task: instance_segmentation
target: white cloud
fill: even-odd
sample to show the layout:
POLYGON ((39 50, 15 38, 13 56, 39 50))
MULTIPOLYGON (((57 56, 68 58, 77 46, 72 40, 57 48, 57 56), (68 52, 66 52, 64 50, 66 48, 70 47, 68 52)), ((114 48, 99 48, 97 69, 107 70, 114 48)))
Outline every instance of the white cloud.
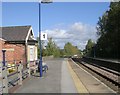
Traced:
POLYGON ((55 39, 66 39, 71 37, 73 35, 68 34, 67 31, 68 30, 56 29, 52 29, 54 30, 49 30, 41 31, 47 33, 49 38, 50 37, 51 37, 55 39))
POLYGON ((77 31, 80 32, 78 31, 82 32, 83 31, 85 26, 84 25, 84 24, 79 22, 77 23, 78 22, 74 23, 71 27, 74 31, 77 31))
POLYGON ((48 30, 50 29, 42 31, 43 32, 47 33, 48 35, 48 37, 52 37, 53 39, 60 48, 63 48, 65 44, 65 43, 70 42, 74 45, 79 47, 80 49, 84 49, 86 44, 88 40, 89 39, 93 39, 91 40, 96 41, 97 37, 96 34, 96 30, 95 26, 87 25, 89 24, 84 24, 80 22, 76 22, 74 23, 70 25, 69 24, 69 29, 67 26, 67 29, 59 29, 59 28, 48 30))

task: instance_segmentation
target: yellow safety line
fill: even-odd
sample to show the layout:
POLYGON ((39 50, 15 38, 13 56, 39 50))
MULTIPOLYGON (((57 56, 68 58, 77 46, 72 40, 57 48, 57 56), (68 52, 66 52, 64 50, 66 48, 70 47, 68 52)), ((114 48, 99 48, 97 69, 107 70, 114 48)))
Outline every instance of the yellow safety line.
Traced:
POLYGON ((76 74, 73 70, 68 61, 67 60, 67 64, 70 72, 73 79, 78 92, 79 93, 89 93, 85 87, 76 74))

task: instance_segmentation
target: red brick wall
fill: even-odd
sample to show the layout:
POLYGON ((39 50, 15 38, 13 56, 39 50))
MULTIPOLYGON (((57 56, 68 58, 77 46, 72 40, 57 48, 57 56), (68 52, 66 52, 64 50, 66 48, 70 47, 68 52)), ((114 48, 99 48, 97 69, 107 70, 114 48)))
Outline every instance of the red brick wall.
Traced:
POLYGON ((19 44, 13 44, 5 43, 3 46, 4 49, 14 49, 14 51, 6 51, 6 60, 8 61, 12 61, 17 60, 17 62, 21 60, 22 60, 24 64, 26 61, 25 47, 25 45, 19 44))
POLYGON ((0 37, 0 63, 2 60, 2 47, 4 44, 4 39, 3 41, 0 37))

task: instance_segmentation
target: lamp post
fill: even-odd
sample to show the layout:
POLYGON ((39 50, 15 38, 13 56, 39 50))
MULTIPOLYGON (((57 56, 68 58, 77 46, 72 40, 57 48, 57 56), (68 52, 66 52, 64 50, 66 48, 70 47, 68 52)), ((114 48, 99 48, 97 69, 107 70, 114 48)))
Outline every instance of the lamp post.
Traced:
POLYGON ((44 33, 41 33, 41 22, 40 24, 41 18, 40 17, 41 13, 40 15, 41 9, 41 3, 45 4, 52 3, 52 0, 42 0, 39 4, 39 41, 40 55, 39 68, 40 66, 39 70, 40 68, 39 72, 40 70, 40 77, 42 77, 42 49, 41 40, 46 40, 47 36, 46 35, 48 34, 44 33))
POLYGON ((40 19, 41 21, 40 17, 41 13, 40 14, 41 10, 41 4, 39 2, 39 42, 40 54, 39 67, 40 71, 39 69, 40 73, 40 77, 42 77, 42 52, 41 39, 41 26, 40 19))

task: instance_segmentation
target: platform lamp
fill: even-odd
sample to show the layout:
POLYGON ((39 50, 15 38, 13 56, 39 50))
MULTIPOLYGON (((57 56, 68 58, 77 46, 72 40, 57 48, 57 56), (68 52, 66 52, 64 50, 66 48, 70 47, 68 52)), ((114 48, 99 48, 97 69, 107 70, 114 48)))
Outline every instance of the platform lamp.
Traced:
POLYGON ((44 39, 46 34, 44 33, 42 34, 41 31, 41 25, 40 20, 41 22, 40 14, 41 16, 40 12, 41 14, 41 2, 43 4, 47 4, 52 3, 52 0, 40 0, 39 5, 39 41, 40 55, 39 68, 40 66, 39 70, 40 68, 39 72, 40 70, 40 77, 42 77, 42 47, 41 43, 42 39, 41 37, 43 37, 41 35, 43 35, 43 36, 44 39))

